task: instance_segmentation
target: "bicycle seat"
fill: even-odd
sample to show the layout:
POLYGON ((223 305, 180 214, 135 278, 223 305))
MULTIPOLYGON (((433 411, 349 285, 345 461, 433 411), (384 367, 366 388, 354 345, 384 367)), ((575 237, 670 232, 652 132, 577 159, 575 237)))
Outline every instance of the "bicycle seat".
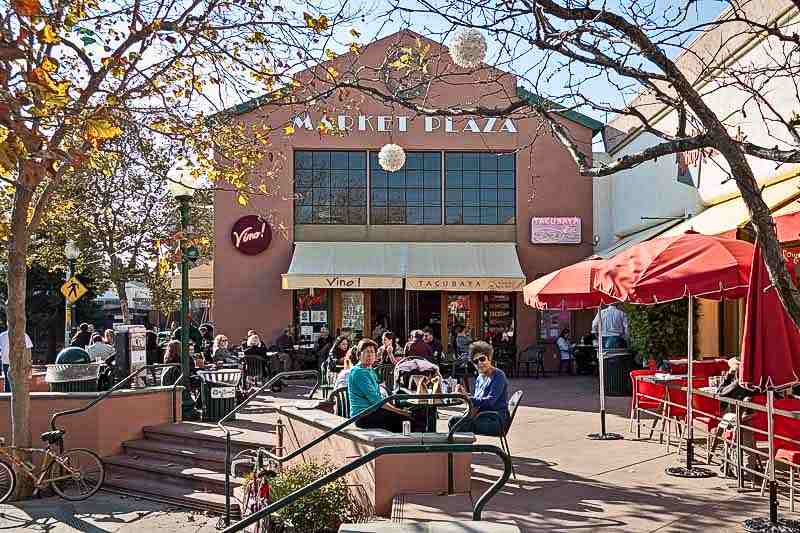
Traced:
POLYGON ((65 435, 65 430, 59 429, 58 430, 48 431, 41 434, 41 440, 49 444, 52 444, 62 440, 64 433, 65 435))

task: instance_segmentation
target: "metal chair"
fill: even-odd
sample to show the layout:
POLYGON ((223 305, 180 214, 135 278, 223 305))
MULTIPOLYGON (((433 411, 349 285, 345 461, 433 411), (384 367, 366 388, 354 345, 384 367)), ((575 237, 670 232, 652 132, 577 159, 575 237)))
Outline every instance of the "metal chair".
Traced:
POLYGON ((266 382, 269 377, 269 369, 267 359, 258 355, 245 355, 243 358, 243 379, 245 383, 252 384, 259 386, 266 382))
POLYGON ((380 382, 384 383, 387 390, 390 394, 394 389, 394 364, 383 364, 375 367, 374 370, 377 374, 380 382))
POLYGON ((350 414, 349 399, 347 387, 341 387, 333 391, 332 396, 334 403, 334 411, 336 415, 345 418, 349 418, 350 414))
POLYGON ((519 355, 517 362, 517 372, 521 378, 522 374, 522 367, 525 366, 525 376, 530 378, 531 368, 533 364, 535 371, 535 375, 534 377, 538 379, 539 375, 545 377, 544 363, 545 347, 540 345, 531 345, 524 349, 519 355))
MULTIPOLYGON (((509 417, 508 422, 499 437, 503 451, 508 454, 512 461, 512 475, 516 481, 517 478, 513 462, 513 457, 511 453, 507 438, 508 433, 512 425, 523 394, 523 390, 516 390, 508 401, 509 417)), ((483 417, 486 418, 495 418, 500 420, 500 417, 498 413, 494 411, 485 411, 478 414, 476 419, 483 417)))
POLYGON ((322 394, 322 398, 324 399, 328 398, 331 393, 332 392, 336 377, 335 373, 329 371, 326 362, 323 362, 320 368, 320 390, 322 394))

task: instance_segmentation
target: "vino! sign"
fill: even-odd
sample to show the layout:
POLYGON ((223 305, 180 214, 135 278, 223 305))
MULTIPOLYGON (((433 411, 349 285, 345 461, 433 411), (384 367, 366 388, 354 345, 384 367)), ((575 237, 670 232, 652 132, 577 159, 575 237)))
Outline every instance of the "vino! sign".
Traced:
POLYGON ((247 215, 237 220, 232 229, 231 234, 231 241, 235 248, 242 253, 248 255, 256 255, 264 251, 268 248, 271 241, 271 229, 268 223, 264 219, 257 215, 247 215))

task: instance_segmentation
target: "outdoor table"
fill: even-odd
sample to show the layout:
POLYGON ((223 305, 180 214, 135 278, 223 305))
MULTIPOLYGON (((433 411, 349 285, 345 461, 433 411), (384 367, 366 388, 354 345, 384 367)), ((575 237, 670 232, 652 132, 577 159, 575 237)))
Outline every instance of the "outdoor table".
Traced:
MULTIPOLYGON (((670 409, 669 400, 669 393, 668 388, 688 379, 687 374, 669 374, 665 373, 650 375, 636 376, 636 381, 644 381, 656 385, 660 385, 664 386, 664 392, 662 398, 660 398, 661 404, 661 411, 659 416, 662 420, 660 443, 663 438, 664 427, 669 416, 670 409)), ((635 398, 636 404, 636 408, 638 411, 638 397, 635 398)), ((667 442, 669 447, 670 439, 669 434, 667 434, 667 442)), ((638 385, 635 390, 639 390, 638 385)))
POLYGON ((412 411, 421 410, 425 409, 426 419, 426 432, 432 433, 436 433, 436 425, 438 418, 438 408, 460 404, 460 400, 452 398, 433 399, 433 400, 411 398, 402 402, 410 406, 412 411))

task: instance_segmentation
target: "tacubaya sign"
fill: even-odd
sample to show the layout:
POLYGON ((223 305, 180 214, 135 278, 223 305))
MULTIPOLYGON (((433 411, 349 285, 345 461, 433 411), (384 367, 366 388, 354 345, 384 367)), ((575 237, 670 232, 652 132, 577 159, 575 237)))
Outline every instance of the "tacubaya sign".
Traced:
POLYGON ((231 236, 232 243, 237 250, 247 255, 256 255, 266 250, 271 242, 271 230, 269 225, 264 219, 257 215, 247 215, 237 220, 232 229, 231 236))
MULTIPOLYGON (((415 122, 414 117, 408 116, 380 115, 349 115, 323 116, 315 123, 309 114, 293 116, 291 125, 298 130, 304 129, 310 131, 320 129, 342 131, 369 132, 408 132, 410 124, 415 122)), ((488 134, 494 133, 509 134, 517 133, 517 126, 511 118, 486 117, 487 118, 469 117, 460 118, 433 116, 421 117, 424 133, 465 133, 488 134)))

